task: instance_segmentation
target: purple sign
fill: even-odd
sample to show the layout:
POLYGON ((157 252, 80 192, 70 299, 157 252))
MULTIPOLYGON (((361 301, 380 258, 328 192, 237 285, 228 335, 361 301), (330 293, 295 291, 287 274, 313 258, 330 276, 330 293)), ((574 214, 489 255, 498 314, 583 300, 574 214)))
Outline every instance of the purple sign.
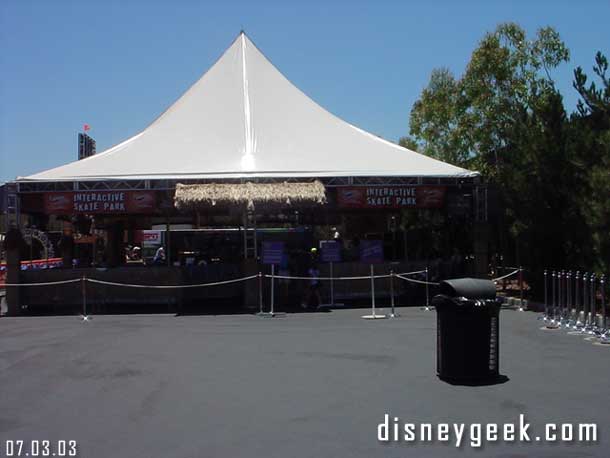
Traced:
POLYGON ((280 265, 284 251, 285 243, 281 241, 276 241, 272 242, 262 242, 262 264, 273 264, 280 265))
POLYGON ((320 241, 321 255, 321 262, 341 262, 341 247, 338 241, 332 240, 324 240, 320 241))
POLYGON ((368 264, 383 263, 384 259, 383 254, 383 244, 381 240, 361 240, 359 248, 360 254, 360 261, 368 264))

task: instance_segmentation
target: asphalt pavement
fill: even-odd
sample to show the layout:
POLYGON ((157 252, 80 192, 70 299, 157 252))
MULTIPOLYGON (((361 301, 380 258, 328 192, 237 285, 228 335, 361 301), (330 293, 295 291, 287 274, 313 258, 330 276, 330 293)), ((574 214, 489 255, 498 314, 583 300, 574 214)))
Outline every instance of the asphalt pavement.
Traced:
POLYGON ((79 457, 391 457, 486 456, 509 457, 610 457, 610 350, 561 331, 543 331, 533 312, 501 311, 500 372, 508 378, 505 383, 487 386, 455 386, 439 380, 436 375, 436 313, 405 307, 399 319, 363 320, 364 309, 336 310, 326 313, 301 313, 266 319, 251 315, 187 316, 159 315, 105 315, 85 322, 74 316, 0 318, 0 457, 5 455, 10 441, 24 440, 23 453, 32 451, 32 441, 49 440, 52 454, 57 452, 58 440, 76 441, 79 457), (468 433, 471 424, 518 423, 520 413, 530 425, 530 442, 484 442, 477 448, 466 435, 458 448, 453 437, 447 442, 378 441, 378 426, 386 416, 399 424, 463 423, 468 433), (545 423, 597 423, 599 439, 594 443, 546 443, 534 439, 545 434, 545 423))

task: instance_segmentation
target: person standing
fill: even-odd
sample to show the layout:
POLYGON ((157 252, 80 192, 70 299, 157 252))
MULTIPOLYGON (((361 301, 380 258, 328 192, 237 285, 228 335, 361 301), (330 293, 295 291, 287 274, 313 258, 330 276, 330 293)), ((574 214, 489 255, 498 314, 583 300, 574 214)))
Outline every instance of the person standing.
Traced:
POLYGON ((165 264, 165 259, 166 259, 165 255, 164 246, 160 246, 157 250, 153 259, 153 264, 156 265, 161 265, 165 264))
POLYGON ((308 271, 308 276, 310 277, 308 290, 307 291, 306 299, 303 305, 307 310, 316 310, 321 303, 320 284, 319 278, 320 274, 319 270, 316 264, 312 262, 308 271))

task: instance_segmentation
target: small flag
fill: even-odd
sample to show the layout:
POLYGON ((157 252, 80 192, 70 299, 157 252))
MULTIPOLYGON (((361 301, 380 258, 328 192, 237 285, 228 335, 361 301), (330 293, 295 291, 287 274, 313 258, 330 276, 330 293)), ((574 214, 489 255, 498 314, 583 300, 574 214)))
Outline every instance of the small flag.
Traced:
POLYGON ((83 132, 84 130, 85 132, 89 130, 90 130, 90 125, 88 124, 84 124, 83 128, 83 132))

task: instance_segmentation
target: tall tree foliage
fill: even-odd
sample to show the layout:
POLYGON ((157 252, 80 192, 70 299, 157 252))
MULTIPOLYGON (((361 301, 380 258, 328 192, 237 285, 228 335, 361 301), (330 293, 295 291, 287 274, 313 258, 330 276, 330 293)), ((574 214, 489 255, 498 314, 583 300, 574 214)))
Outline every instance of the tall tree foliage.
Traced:
POLYGON ((587 250, 582 250, 581 257, 592 260, 587 263, 593 268, 608 269, 610 265, 610 80, 607 75, 608 62, 606 57, 599 51, 596 55, 593 70, 599 81, 599 88, 594 81, 587 85, 588 77, 580 67, 575 70, 573 85, 581 97, 577 106, 577 111, 571 117, 571 128, 572 132, 570 148, 574 150, 584 183, 577 196, 579 203, 583 208, 584 218, 590 237, 586 246, 587 250))
POLYGON ((552 77, 553 69, 569 60, 569 51, 557 32, 551 27, 539 29, 533 39, 528 39, 524 30, 514 23, 508 23, 485 35, 474 51, 463 75, 458 79, 445 68, 433 70, 429 83, 412 109, 410 117, 410 136, 400 140, 402 144, 416 146, 421 152, 455 164, 480 171, 488 183, 498 190, 498 219, 493 222, 497 241, 507 240, 497 249, 538 272, 545 267, 559 267, 577 264, 586 268, 601 267, 608 260, 610 200, 608 151, 610 120, 610 90, 605 56, 598 54, 594 71, 600 81, 600 87, 588 81, 582 69, 576 69, 574 86, 582 98, 577 113, 568 116, 564 108, 562 96, 556 88, 552 77))

